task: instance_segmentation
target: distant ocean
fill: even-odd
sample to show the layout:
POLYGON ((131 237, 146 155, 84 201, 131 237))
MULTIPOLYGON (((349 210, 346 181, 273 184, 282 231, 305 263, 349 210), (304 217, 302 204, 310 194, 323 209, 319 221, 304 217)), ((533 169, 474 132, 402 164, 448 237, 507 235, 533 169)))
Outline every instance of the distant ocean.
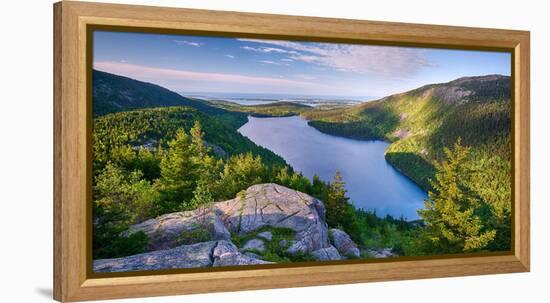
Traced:
POLYGON ((302 95, 280 94, 268 94, 246 93, 217 93, 195 92, 180 92, 181 96, 210 100, 228 101, 244 105, 252 105, 265 104, 279 102, 293 102, 312 106, 316 106, 324 104, 355 104, 376 99, 376 97, 368 96, 337 96, 315 95, 302 95))

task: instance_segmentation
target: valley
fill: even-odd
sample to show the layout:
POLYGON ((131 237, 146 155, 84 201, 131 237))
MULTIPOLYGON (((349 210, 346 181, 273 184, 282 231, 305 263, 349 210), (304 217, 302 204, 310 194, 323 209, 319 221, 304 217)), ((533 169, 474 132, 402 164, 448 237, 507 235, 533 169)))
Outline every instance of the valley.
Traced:
MULTIPOLYGON (((176 251, 157 254, 151 243, 169 234, 153 235, 146 232, 127 233, 141 223, 168 215, 200 217, 223 205, 220 201, 249 201, 249 195, 263 197, 265 188, 283 205, 288 202, 288 195, 303 195, 315 209, 323 226, 321 238, 302 240, 315 245, 307 250, 288 250, 300 246, 299 230, 275 229, 269 232, 289 243, 281 245, 260 236, 253 229, 241 233, 243 224, 251 224, 233 210, 223 210, 237 219, 231 223, 222 216, 214 229, 208 224, 198 229, 202 221, 191 221, 193 227, 159 244, 190 254, 198 251, 205 258, 202 266, 215 266, 219 256, 211 255, 214 248, 230 250, 233 257, 224 265, 261 264, 380 256, 380 251, 389 251, 391 256, 407 256, 465 252, 510 250, 511 170, 509 77, 495 75, 461 78, 447 83, 427 85, 414 90, 359 104, 318 104, 314 106, 286 101, 246 106, 228 101, 185 97, 157 85, 94 70, 93 182, 94 212, 94 258, 99 271, 132 268, 144 258, 157 257, 169 263, 176 251), (468 234, 457 234, 457 241, 440 240, 433 242, 429 235, 436 229, 446 228, 433 211, 435 200, 455 202, 456 210, 468 214, 464 228, 468 234), (325 233, 333 229, 342 231, 358 250, 351 256, 339 250, 336 242, 325 233), (249 241, 257 238, 269 248, 261 252, 244 248, 249 241), (224 226, 231 235, 218 238, 215 231, 224 226), (281 196, 288 189, 290 194, 281 196)), ((281 206, 275 213, 282 218, 294 214, 281 206)))

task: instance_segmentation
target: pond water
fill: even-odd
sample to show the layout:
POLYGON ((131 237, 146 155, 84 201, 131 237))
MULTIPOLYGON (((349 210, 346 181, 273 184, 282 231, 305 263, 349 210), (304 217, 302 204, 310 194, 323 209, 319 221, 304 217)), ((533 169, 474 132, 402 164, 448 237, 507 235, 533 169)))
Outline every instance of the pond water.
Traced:
POLYGON ((346 184, 348 195, 357 208, 375 210, 380 217, 387 214, 397 217, 403 216, 408 220, 418 219, 417 209, 423 207, 423 200, 428 196, 419 186, 387 163, 384 157, 384 152, 389 143, 382 141, 363 141, 333 136, 325 134, 308 125, 306 120, 298 116, 279 118, 264 118, 248 117, 249 121, 239 129, 240 133, 248 137, 257 144, 269 149, 282 157, 295 169, 311 179, 315 174, 325 181, 331 181, 336 171, 340 171, 346 184))

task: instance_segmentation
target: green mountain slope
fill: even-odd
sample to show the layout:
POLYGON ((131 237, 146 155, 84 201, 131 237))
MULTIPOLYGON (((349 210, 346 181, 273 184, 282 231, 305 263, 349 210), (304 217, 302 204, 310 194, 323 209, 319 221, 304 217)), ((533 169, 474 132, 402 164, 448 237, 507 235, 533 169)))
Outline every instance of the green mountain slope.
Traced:
POLYGON ((451 147, 460 137, 463 145, 472 147, 474 157, 480 165, 492 160, 505 167, 497 173, 503 173, 503 181, 510 175, 507 166, 510 162, 511 147, 510 142, 511 119, 510 86, 510 77, 498 75, 485 76, 461 78, 447 83, 427 85, 411 91, 386 97, 379 100, 360 104, 349 108, 334 110, 314 110, 301 114, 310 120, 310 125, 325 133, 359 139, 381 139, 392 142, 386 152, 386 159, 405 174, 426 189, 430 188, 429 180, 433 175, 433 161, 442 159, 444 147, 451 147))
MULTIPOLYGON (((99 107, 93 121, 94 219, 99 224, 94 227, 94 249, 108 249, 119 254, 120 245, 127 246, 117 236, 130 225, 159 214, 180 210, 183 203, 188 207, 219 197, 232 197, 254 183, 278 183, 314 196, 326 202, 329 225, 342 228, 366 247, 392 247, 402 255, 426 255, 436 250, 417 241, 425 225, 389 218, 377 218, 376 214, 355 210, 346 197, 343 183, 336 178, 332 183, 313 181, 292 172, 283 159, 238 133, 237 128, 246 123, 248 114, 275 116, 293 113, 307 117, 311 125, 326 133, 360 139, 382 139, 392 142, 385 154, 388 161, 427 190, 435 172, 433 162, 445 159, 443 149, 451 146, 460 138, 470 153, 465 161, 438 169, 438 175, 449 171, 451 182, 443 184, 452 189, 460 187, 456 204, 468 200, 466 206, 475 204, 475 217, 482 229, 495 231, 495 239, 478 250, 509 250, 511 235, 511 154, 510 133, 511 125, 510 78, 497 75, 457 79, 448 83, 428 85, 412 91, 349 107, 329 108, 325 107, 313 108, 287 103, 251 107, 245 106, 210 104, 197 99, 185 98, 162 87, 106 73, 94 71, 94 108, 99 107), (182 135, 178 146, 166 143, 176 137, 177 130, 183 128, 188 132, 197 120, 202 126, 203 136, 195 134, 194 138, 208 146, 216 164, 200 153, 199 144, 186 145, 182 135), (261 159, 243 155, 245 153, 257 154, 261 159), (172 153, 173 148, 179 148, 177 153, 172 153)), ((452 222, 454 216, 447 216, 444 222, 452 222)))
POLYGON ((141 147, 156 149, 158 145, 166 147, 166 143, 175 138, 176 133, 179 127, 189 132, 195 121, 199 121, 203 127, 204 139, 218 157, 225 158, 233 155, 250 153, 261 156, 264 163, 270 166, 286 166, 285 160, 269 150, 257 145, 215 116, 209 115, 189 107, 178 106, 136 110, 105 115, 94 119, 93 141, 95 170, 99 171, 108 162, 117 161, 116 157, 124 157, 129 153, 137 152, 141 147))
POLYGON ((93 70, 93 113, 95 117, 111 113, 127 111, 136 109, 172 106, 187 106, 198 110, 207 114, 216 116, 236 129, 247 122, 246 114, 236 112, 232 112, 212 106, 199 99, 187 98, 167 89, 157 85, 97 70, 93 70))
POLYGON ((93 97, 94 119, 93 131, 94 149, 94 163, 96 172, 100 171, 107 162, 118 162, 123 158, 133 157, 141 147, 152 148, 156 149, 159 145, 163 146, 174 137, 179 127, 189 131, 195 121, 199 121, 202 125, 205 135, 204 139, 218 157, 226 157, 250 152, 254 155, 260 155, 264 163, 270 166, 283 166, 287 163, 279 156, 265 148, 259 146, 239 133, 237 129, 247 122, 247 113, 230 111, 212 106, 198 99, 185 98, 174 92, 154 84, 139 81, 129 78, 94 70, 93 75, 93 97))

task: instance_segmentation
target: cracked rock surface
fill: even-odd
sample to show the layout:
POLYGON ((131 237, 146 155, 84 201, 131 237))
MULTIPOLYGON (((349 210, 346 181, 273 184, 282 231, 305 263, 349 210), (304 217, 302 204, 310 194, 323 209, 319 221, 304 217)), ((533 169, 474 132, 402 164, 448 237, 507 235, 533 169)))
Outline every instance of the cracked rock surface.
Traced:
POLYGON ((185 244, 195 244, 193 243, 181 243, 182 235, 195 231, 199 229, 204 229, 208 231, 209 240, 229 240, 231 236, 230 232, 226 229, 223 223, 218 216, 213 213, 210 209, 200 208, 195 210, 182 212, 169 213, 143 222, 130 227, 127 234, 135 233, 141 231, 145 233, 149 239, 149 250, 157 250, 168 249, 185 244))
POLYGON ((213 252, 213 257, 214 259, 213 266, 227 266, 244 265, 265 264, 269 264, 273 262, 264 261, 253 257, 249 254, 242 254, 236 246, 232 243, 228 241, 219 241, 213 252))
POLYGON ((136 271, 184 268, 194 268, 207 267, 211 266, 213 262, 212 257, 212 252, 218 241, 210 241, 195 244, 182 246, 167 250, 162 250, 146 253, 120 258, 95 260, 93 263, 93 270, 96 272, 113 272, 136 271))
POLYGON ((322 248, 313 252, 312 253, 316 260, 320 261, 339 260, 343 259, 336 248, 334 246, 330 246, 326 248, 322 248))
POLYGON ((328 228, 325 218, 325 208, 322 202, 306 194, 275 184, 269 183, 254 185, 233 199, 215 203, 208 207, 203 207, 196 210, 166 214, 132 226, 126 233, 144 232, 149 238, 149 252, 120 258, 94 260, 93 269, 97 272, 113 272, 184 268, 262 264, 272 263, 261 259, 261 256, 247 251, 248 244, 248 250, 261 253, 265 249, 264 241, 271 241, 273 234, 267 230, 255 235, 241 249, 231 242, 231 235, 246 236, 263 228, 286 228, 294 230, 294 237, 282 246, 289 248, 285 252, 292 254, 309 254, 318 260, 337 260, 348 254, 355 255, 356 246, 343 231, 337 231, 337 241, 331 245, 328 235, 328 228), (184 237, 200 228, 206 231, 206 238, 190 239, 184 237))
POLYGON ((275 184, 270 183, 250 186, 243 195, 227 201, 216 203, 215 207, 225 225, 230 232, 244 235, 266 226, 290 228, 296 232, 296 238, 289 248, 289 253, 307 253, 329 246, 328 235, 328 227, 325 221, 325 208, 322 202, 306 194, 275 184))
POLYGON ((334 246, 338 251, 342 255, 348 257, 356 257, 354 258, 360 257, 360 251, 357 246, 352 240, 348 234, 341 230, 334 228, 330 230, 332 237, 332 241, 334 246))

